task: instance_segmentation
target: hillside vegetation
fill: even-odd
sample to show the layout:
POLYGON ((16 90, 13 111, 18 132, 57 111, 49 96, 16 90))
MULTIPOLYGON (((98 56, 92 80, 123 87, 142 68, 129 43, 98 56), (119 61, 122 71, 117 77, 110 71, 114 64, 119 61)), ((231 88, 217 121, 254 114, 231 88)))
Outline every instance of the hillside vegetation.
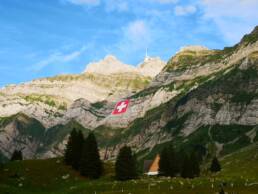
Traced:
POLYGON ((32 160, 11 162, 0 168, 0 189, 1 193, 23 194, 39 193, 43 194, 47 193, 52 194, 76 194, 81 193, 85 194, 104 193, 108 194, 123 193, 146 194, 144 193, 159 194, 168 193, 183 194, 187 193, 192 194, 208 194, 206 193, 215 194, 220 190, 220 185, 224 184, 224 190, 229 193, 250 194, 256 194, 258 189, 258 143, 243 149, 240 152, 229 155, 221 159, 222 171, 216 174, 211 174, 204 171, 202 176, 200 178, 190 179, 174 178, 142 177, 137 180, 135 180, 124 182, 114 181, 114 168, 112 163, 105 163, 105 176, 99 180, 92 181, 82 177, 70 168, 64 165, 61 158, 44 160, 32 160))

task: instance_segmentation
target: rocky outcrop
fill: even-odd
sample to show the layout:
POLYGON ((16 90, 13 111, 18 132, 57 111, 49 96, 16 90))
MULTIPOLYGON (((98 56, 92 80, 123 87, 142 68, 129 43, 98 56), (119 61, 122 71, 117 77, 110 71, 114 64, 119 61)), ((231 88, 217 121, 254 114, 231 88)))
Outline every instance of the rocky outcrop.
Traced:
POLYGON ((179 53, 185 52, 185 51, 200 52, 204 51, 208 51, 210 50, 206 47, 198 45, 188 45, 190 46, 185 46, 181 48, 180 47, 179 53))
MULTIPOLYGON (((114 145, 110 142, 109 148, 109 156, 112 157, 117 154, 118 148, 126 144, 131 146, 141 154, 144 150, 148 153, 157 151, 157 148, 164 143, 172 141, 175 146, 187 149, 194 148, 196 145, 206 150, 211 149, 218 154, 227 154, 246 146, 258 140, 258 92, 257 88, 258 84, 258 51, 250 54, 236 64, 229 70, 224 70, 211 79, 205 81, 197 87, 183 94, 173 98, 166 103, 153 110, 148 111, 142 119, 136 121, 120 134, 124 134, 119 136, 120 142, 114 145)), ((111 142, 115 140, 110 139, 111 142)))
POLYGON ((97 62, 88 64, 86 70, 85 68, 85 73, 93 73, 105 75, 117 74, 126 73, 135 73, 140 74, 144 76, 151 77, 155 77, 163 68, 167 64, 163 61, 158 57, 150 57, 146 56, 143 62, 138 65, 138 67, 135 67, 130 65, 124 64, 120 61, 114 56, 110 55, 109 55, 104 58, 104 59, 97 62))
POLYGON ((109 55, 102 60, 98 62, 88 64, 86 68, 85 73, 94 73, 106 75, 114 74, 123 73, 133 72, 136 73, 136 70, 132 66, 124 64, 118 60, 115 56, 109 55))
MULTIPOLYGON (((249 42, 243 38, 241 42, 233 47, 227 48, 223 50, 208 50, 207 48, 198 46, 191 46, 183 48, 173 57, 169 61, 167 65, 155 78, 151 84, 151 86, 164 85, 170 84, 172 82, 183 81, 188 80, 192 80, 198 77, 214 74, 215 73, 228 68, 235 64, 242 59, 254 52, 258 51, 258 41, 249 42)), ((255 40, 256 32, 256 28, 249 36, 255 40)))
POLYGON ((145 76, 155 77, 158 73, 160 73, 163 68, 165 67, 166 63, 163 61, 158 57, 146 57, 144 60, 144 62, 138 66, 137 71, 141 74, 145 76))
POLYGON ((45 128, 36 119, 30 118, 27 116, 23 114, 19 114, 15 115, 10 118, 1 118, 0 121, 0 151, 8 158, 10 158, 14 151, 15 150, 20 150, 23 152, 23 156, 26 160, 27 159, 35 158, 42 139, 45 132, 45 128))

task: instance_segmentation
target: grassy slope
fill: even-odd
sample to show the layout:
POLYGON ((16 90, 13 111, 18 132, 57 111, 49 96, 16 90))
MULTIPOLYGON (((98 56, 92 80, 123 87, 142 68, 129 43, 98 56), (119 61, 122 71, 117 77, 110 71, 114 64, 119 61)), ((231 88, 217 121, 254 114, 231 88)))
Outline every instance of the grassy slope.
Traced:
POLYGON ((248 183, 252 180, 258 184, 258 143, 252 145, 242 149, 238 152, 228 155, 223 158, 223 161, 222 166, 225 168, 218 175, 218 177, 232 177, 240 179, 249 179, 248 183))
POLYGON ((33 193, 64 194, 68 193, 72 194, 85 193, 102 193, 106 194, 119 193, 135 193, 133 194, 157 193, 196 194, 196 193, 200 194, 215 193, 219 191, 219 186, 222 182, 226 183, 225 190, 230 193, 234 192, 246 194, 257 194, 258 186, 258 144, 255 144, 238 152, 225 157, 222 161, 223 170, 219 173, 215 175, 208 174, 205 176, 191 180, 186 180, 179 178, 170 179, 158 178, 142 178, 138 180, 125 182, 118 182, 113 180, 113 166, 109 164, 105 164, 106 173, 104 177, 96 181, 92 181, 85 179, 68 167, 63 165, 61 159, 38 160, 34 160, 19 162, 12 162, 0 169, 0 189, 1 193, 11 193, 28 194, 33 193), (61 178, 65 175, 70 174, 67 179, 61 178))
POLYGON ((69 82, 70 81, 90 81, 101 87, 108 88, 125 89, 125 88, 129 89, 133 91, 137 91, 142 89, 144 88, 150 83, 151 79, 150 77, 143 76, 139 74, 131 73, 122 74, 102 75, 91 73, 84 73, 86 74, 70 75, 61 75, 53 77, 48 78, 46 79, 52 82, 55 81, 69 82))

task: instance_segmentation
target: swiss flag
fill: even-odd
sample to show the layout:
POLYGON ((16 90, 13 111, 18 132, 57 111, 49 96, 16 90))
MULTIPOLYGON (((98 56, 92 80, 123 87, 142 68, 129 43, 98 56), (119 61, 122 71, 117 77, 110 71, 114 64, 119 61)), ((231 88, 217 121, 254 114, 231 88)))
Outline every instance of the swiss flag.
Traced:
POLYGON ((121 114, 126 112, 129 105, 129 101, 130 102, 128 98, 127 100, 121 101, 117 103, 113 112, 111 113, 114 115, 121 114))

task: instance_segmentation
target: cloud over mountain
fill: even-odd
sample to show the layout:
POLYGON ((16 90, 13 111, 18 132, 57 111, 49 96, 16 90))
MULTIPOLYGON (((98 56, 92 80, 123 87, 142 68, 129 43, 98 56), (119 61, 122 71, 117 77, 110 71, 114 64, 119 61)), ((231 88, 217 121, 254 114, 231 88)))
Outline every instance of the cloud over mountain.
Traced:
POLYGON ((232 44, 236 43, 245 33, 250 32, 253 27, 257 24, 258 18, 258 10, 257 12, 258 4, 258 0, 242 0, 244 1, 238 0, 239 1, 231 0, 201 0, 200 5, 204 13, 203 18, 214 21, 220 30, 224 37, 226 41, 232 44))

